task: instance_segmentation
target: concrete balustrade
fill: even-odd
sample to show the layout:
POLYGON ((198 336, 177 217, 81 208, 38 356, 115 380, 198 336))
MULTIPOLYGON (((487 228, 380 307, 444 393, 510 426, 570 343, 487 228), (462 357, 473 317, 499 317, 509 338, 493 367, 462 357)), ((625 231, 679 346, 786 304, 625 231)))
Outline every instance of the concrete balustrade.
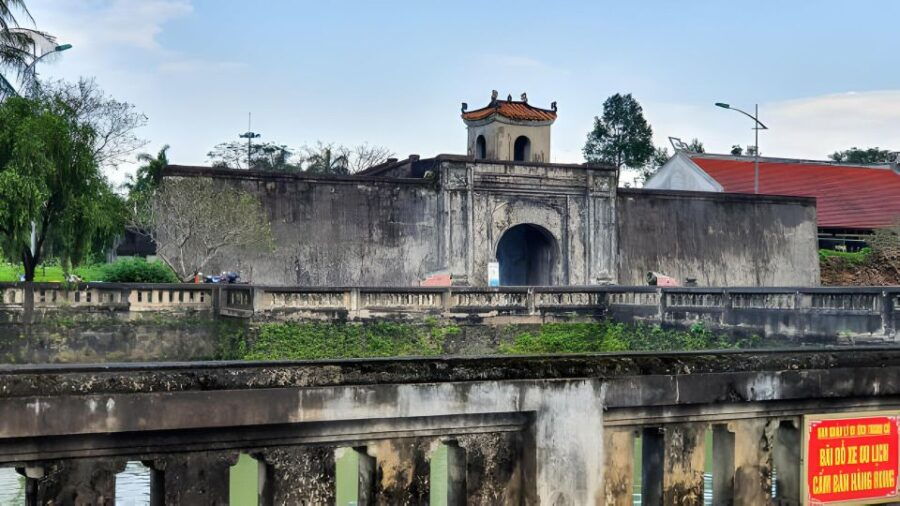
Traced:
POLYGON ((412 288, 369 287, 356 288, 272 287, 245 285, 177 284, 173 285, 84 283, 68 287, 51 283, 21 284, 0 284, 0 321, 28 323, 56 314, 100 314, 128 319, 154 313, 186 313, 201 312, 216 317, 244 318, 259 321, 364 321, 382 318, 416 320, 429 317, 494 325, 612 318, 618 321, 656 323, 685 327, 698 323, 740 334, 808 341, 895 341, 900 323, 900 287, 758 288, 673 288, 610 286, 568 287, 482 287, 412 288))
POLYGON ((714 505, 800 504, 801 432, 803 416, 900 410, 900 358, 900 349, 865 347, 815 352, 808 349, 709 353, 640 353, 592 356, 401 359, 311 362, 219 362, 61 366, 0 366, 0 467, 16 467, 26 478, 28 504, 114 504, 115 476, 129 460, 150 466, 152 504, 228 504, 231 474, 242 455, 257 461, 257 504, 332 504, 339 499, 365 504, 631 504, 638 469, 643 504, 702 505, 711 482, 714 505))

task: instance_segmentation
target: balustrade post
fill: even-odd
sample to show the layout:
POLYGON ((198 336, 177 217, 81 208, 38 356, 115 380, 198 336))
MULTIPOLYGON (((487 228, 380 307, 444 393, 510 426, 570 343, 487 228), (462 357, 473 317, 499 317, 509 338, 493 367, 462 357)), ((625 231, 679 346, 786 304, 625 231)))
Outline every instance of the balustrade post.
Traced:
POLYGON ((705 456, 705 439, 707 428, 706 423, 688 423, 684 424, 668 424, 665 428, 665 443, 663 467, 663 505, 687 505, 692 504, 703 505, 703 487, 705 456))
POLYGON ((661 325, 665 320, 665 316, 667 308, 666 293, 662 287, 657 288, 658 298, 658 320, 661 325))
POLYGON ((604 485, 605 505, 610 506, 631 506, 633 502, 634 472, 634 447, 635 433, 634 429, 604 428, 604 454, 605 458, 604 469, 604 485))
POLYGON ((261 452, 261 458, 265 462, 269 474, 264 482, 263 493, 270 499, 272 504, 336 504, 336 471, 335 450, 334 446, 309 446, 303 445, 268 449, 261 452))
POLYGON ((510 432, 469 434, 455 436, 461 452, 457 454, 458 470, 465 475, 459 478, 465 483, 465 496, 460 500, 459 504, 533 504, 537 502, 534 496, 534 441, 527 432, 523 431, 510 432))
POLYGON ((774 442, 776 425, 765 419, 736 420, 733 424, 735 436, 735 474, 734 479, 735 497, 734 504, 738 506, 767 504, 771 502, 772 447, 774 442))
POLYGON ((151 474, 151 504, 198 504, 221 505, 228 504, 230 495, 229 484, 230 468, 237 462, 238 453, 231 453, 199 452, 195 453, 166 455, 149 463, 158 475, 151 474))
POLYGON ((411 438, 398 440, 382 440, 368 445, 369 453, 375 457, 377 481, 375 485, 376 503, 381 504, 425 504, 429 503, 430 487, 430 473, 429 458, 432 440, 424 438, 411 438))
POLYGON ((801 454, 801 446, 799 424, 799 420, 785 420, 780 423, 777 429, 775 443, 773 451, 773 465, 775 470, 776 490, 776 502, 781 506, 798 506, 800 502, 801 468, 800 462, 801 454))
POLYGON ((881 296, 881 315, 883 335, 887 338, 894 338, 896 331, 894 327, 894 293, 886 291, 882 291, 881 296))

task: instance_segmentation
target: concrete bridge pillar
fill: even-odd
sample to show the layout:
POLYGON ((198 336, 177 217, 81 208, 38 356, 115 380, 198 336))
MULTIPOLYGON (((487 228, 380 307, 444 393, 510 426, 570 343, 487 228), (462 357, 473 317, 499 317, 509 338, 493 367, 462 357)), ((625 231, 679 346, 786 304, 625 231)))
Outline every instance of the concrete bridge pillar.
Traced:
POLYGON ((125 469, 126 460, 116 459, 78 459, 51 462, 37 466, 17 469, 26 479, 26 505, 52 505, 97 506, 113 506, 115 502, 115 475, 125 469))
POLYGON ((610 506, 632 506, 633 502, 634 472, 634 451, 635 429, 631 428, 620 429, 612 428, 604 428, 605 463, 604 467, 605 473, 605 505, 610 506))
POLYGON ((799 420, 783 420, 778 424, 773 455, 773 465, 775 470, 776 492, 775 500, 779 506, 796 506, 800 505, 801 471, 800 459, 801 455, 801 437, 799 420))
POLYGON ((527 438, 523 431, 474 434, 456 436, 456 440, 463 453, 465 496, 460 504, 480 505, 509 504, 536 504, 534 447, 533 439, 527 438))
POLYGON ((772 449, 775 438, 777 423, 769 420, 760 418, 735 421, 731 423, 735 437, 734 467, 735 465, 734 485, 735 495, 734 502, 736 506, 753 506, 771 504, 772 466, 772 449))
POLYGON ((237 463, 238 453, 199 452, 197 453, 167 455, 149 462, 153 474, 151 485, 151 504, 201 504, 215 506, 229 504, 229 476, 231 466, 237 463))
POLYGON ((714 506, 733 506, 734 502, 735 440, 735 435, 730 429, 728 424, 715 424, 713 428, 712 447, 713 467, 713 484, 712 497, 714 506))
POLYGON ((334 504, 336 487, 335 446, 305 446, 270 448, 260 452, 262 460, 266 465, 267 474, 263 489, 264 497, 260 506, 267 506, 277 504, 334 504))
POLYGON ((669 424, 665 427, 663 467, 663 505, 703 505, 703 485, 705 457, 705 438, 708 425, 704 423, 686 423, 682 424, 669 424))
POLYGON ((429 485, 430 470, 429 459, 432 449, 433 438, 408 438, 393 440, 381 440, 368 445, 369 454, 374 456, 376 464, 375 503, 379 505, 408 504, 429 504, 430 484, 429 485))

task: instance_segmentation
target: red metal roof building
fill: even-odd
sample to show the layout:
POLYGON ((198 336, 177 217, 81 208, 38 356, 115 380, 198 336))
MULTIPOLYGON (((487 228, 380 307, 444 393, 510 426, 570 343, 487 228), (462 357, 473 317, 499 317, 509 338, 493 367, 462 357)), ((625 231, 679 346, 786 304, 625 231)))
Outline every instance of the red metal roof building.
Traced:
MULTIPOLYGON (((900 176, 887 165, 855 165, 816 161, 760 157, 759 194, 816 197, 818 225, 822 239, 828 236, 853 238, 877 228, 889 226, 900 220, 900 176)), ((754 193, 754 161, 753 157, 678 152, 645 184, 646 188, 745 193, 754 193)))

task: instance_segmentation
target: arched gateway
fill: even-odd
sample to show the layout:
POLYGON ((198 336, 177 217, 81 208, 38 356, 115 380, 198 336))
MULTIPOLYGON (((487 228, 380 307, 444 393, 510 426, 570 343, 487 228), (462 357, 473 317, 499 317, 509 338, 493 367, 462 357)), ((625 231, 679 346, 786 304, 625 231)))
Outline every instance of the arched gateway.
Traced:
POLYGON ((506 286, 553 285, 558 282, 555 278, 556 264, 558 260, 558 249, 556 241, 552 234, 542 227, 531 224, 520 224, 506 230, 498 243, 496 257, 499 263, 500 279, 500 284, 506 286))

